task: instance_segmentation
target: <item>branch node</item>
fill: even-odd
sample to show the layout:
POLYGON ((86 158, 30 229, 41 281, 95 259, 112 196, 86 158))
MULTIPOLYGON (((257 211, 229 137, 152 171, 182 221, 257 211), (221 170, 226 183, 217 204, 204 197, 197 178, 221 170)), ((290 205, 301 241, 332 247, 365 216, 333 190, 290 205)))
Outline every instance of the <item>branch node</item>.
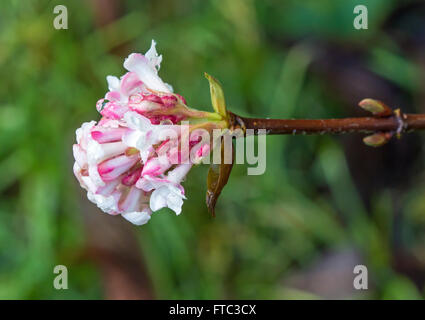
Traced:
POLYGON ((237 129, 241 129, 243 132, 245 136, 246 134, 246 126, 242 118, 236 115, 231 112, 228 112, 229 125, 229 129, 232 131, 236 130, 237 129))
POLYGON ((401 134, 407 129, 407 125, 404 120, 407 118, 405 114, 399 109, 395 109, 397 110, 394 110, 394 114, 397 121, 397 128, 395 132, 397 136, 398 140, 399 139, 401 138, 401 134))

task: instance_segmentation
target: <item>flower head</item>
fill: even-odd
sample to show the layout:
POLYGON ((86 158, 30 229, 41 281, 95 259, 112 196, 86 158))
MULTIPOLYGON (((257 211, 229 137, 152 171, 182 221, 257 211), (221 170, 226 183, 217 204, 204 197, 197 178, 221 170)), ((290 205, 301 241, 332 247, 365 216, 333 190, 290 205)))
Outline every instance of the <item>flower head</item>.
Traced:
POLYGON ((210 131, 215 128, 223 128, 228 125, 219 114, 200 111, 187 107, 185 99, 180 95, 174 93, 171 86, 162 81, 158 73, 163 56, 157 54, 154 40, 145 55, 134 53, 125 59, 124 67, 129 71, 120 78, 107 76, 109 90, 103 99, 99 100, 96 106, 102 117, 98 124, 94 121, 84 123, 76 132, 77 143, 72 146, 75 160, 74 173, 83 188, 87 190, 88 199, 105 212, 114 215, 121 214, 124 218, 137 225, 146 224, 154 211, 167 207, 180 215, 185 193, 181 183, 193 165, 209 154, 211 147, 203 141, 200 145, 198 134, 188 137, 194 129, 204 128, 210 131), (195 155, 193 161, 189 158, 192 150, 195 155), (188 144, 187 148, 183 148, 183 143, 187 140, 188 144))

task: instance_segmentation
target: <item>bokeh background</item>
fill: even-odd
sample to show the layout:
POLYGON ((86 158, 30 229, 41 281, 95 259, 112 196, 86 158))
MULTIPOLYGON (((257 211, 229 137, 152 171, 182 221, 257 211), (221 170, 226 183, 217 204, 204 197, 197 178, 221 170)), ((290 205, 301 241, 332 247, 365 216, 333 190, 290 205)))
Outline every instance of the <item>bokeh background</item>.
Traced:
POLYGON ((0 1, 0 299, 113 299, 117 298, 208 299, 422 299, 425 293, 425 166, 422 150, 424 133, 410 133, 377 150, 362 145, 362 135, 330 136, 271 136, 267 138, 267 170, 263 176, 247 176, 245 165, 237 165, 219 201, 215 220, 208 215, 205 204, 207 166, 195 167, 185 183, 188 199, 179 218, 167 208, 155 214, 148 225, 137 227, 120 218, 103 214, 87 200, 72 173, 75 130, 83 122, 99 118, 94 105, 107 91, 106 75, 123 75, 123 59, 131 52, 145 52, 154 38, 164 58, 160 75, 188 100, 190 106, 210 111, 209 86, 203 75, 204 70, 222 81, 230 111, 246 116, 314 118, 366 115, 356 105, 363 97, 377 98, 406 112, 425 112, 425 2, 385 0, 320 0, 111 1, 104 0, 78 1, 0 1), (364 291, 353 290, 353 267, 359 264, 368 266, 369 288, 364 291), (369 30, 355 30, 353 8, 360 3, 368 6, 369 30), (53 29, 54 7, 60 3, 68 7, 68 30, 53 29), (68 290, 53 289, 54 266, 60 264, 68 267, 68 290))

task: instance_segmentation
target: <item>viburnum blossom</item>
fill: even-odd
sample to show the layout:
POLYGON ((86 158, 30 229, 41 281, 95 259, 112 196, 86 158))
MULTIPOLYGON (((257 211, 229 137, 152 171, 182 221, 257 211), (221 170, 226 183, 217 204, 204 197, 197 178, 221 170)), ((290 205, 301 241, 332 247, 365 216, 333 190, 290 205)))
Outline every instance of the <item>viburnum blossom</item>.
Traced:
POLYGON ((162 57, 157 54, 154 40, 146 54, 131 53, 125 61, 123 67, 129 71, 120 78, 108 75, 107 80, 109 89, 104 98, 99 100, 96 106, 102 117, 98 123, 94 121, 84 123, 76 132, 77 143, 72 147, 75 160, 74 173, 83 188, 87 190, 88 199, 105 212, 114 215, 120 214, 134 224, 141 225, 148 222, 153 212, 166 207, 174 211, 177 215, 181 213, 185 192, 181 183, 193 165, 208 155, 211 149, 210 142, 206 143, 196 132, 197 128, 205 129, 210 132, 214 129, 227 127, 220 114, 195 110, 186 106, 186 100, 180 95, 173 93, 172 87, 161 80, 158 74, 162 57), (188 148, 183 148, 183 141, 188 141, 188 148), (196 151, 194 157, 190 157, 190 151, 196 151), (188 130, 183 130, 184 123, 188 124, 188 130))

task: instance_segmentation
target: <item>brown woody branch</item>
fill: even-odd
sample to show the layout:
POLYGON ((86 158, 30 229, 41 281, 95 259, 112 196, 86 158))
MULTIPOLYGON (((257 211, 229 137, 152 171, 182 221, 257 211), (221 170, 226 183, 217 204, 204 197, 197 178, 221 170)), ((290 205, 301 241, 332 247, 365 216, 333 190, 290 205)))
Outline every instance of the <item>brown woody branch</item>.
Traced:
POLYGON ((396 113, 387 117, 364 117, 352 118, 330 119, 275 119, 247 118, 232 114, 235 129, 237 127, 244 129, 254 129, 254 134, 258 134, 258 129, 265 129, 267 134, 338 134, 359 132, 360 133, 368 133, 385 132, 400 133, 417 130, 421 130, 425 129, 425 114, 406 114, 396 113))
POLYGON ((381 101, 373 99, 367 98, 359 102, 359 107, 373 115, 369 117, 330 119, 275 119, 253 118, 245 118, 229 112, 229 120, 231 129, 242 129, 245 135, 254 134, 264 134, 259 130, 265 130, 265 134, 332 134, 355 133, 367 133, 371 134, 363 139, 364 143, 369 146, 378 147, 388 142, 394 134, 400 137, 401 133, 412 131, 425 129, 425 114, 403 114, 400 109, 393 110, 381 101))

